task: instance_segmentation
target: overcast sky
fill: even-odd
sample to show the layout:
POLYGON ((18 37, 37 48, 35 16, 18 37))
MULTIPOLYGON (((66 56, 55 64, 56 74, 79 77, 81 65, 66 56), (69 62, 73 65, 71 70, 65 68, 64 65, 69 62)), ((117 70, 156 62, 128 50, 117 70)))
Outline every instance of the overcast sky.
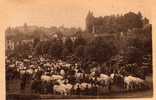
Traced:
POLYGON ((23 25, 25 22, 31 25, 47 26, 58 26, 63 25, 66 27, 80 27, 84 29, 85 27, 85 17, 89 10, 93 11, 95 16, 102 16, 114 14, 120 14, 125 13, 131 11, 136 12, 140 11, 142 14, 150 19, 151 17, 151 9, 149 0, 0 0, 0 20, 2 25, 1 30, 3 27, 3 29, 7 27, 8 26, 16 26, 23 25))

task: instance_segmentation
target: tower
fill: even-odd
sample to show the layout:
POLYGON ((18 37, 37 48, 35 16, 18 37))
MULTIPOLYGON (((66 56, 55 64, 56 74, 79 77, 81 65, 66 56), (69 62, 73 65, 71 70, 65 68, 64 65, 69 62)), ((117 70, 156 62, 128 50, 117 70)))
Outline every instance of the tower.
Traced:
POLYGON ((93 12, 89 11, 86 17, 86 31, 90 33, 93 32, 94 20, 93 12))

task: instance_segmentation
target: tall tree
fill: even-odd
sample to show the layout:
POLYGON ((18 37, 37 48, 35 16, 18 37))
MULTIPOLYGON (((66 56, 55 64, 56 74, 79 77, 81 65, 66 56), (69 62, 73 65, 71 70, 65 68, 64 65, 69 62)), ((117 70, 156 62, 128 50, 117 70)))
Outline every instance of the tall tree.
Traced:
POLYGON ((116 49, 114 45, 115 44, 111 44, 107 41, 101 37, 99 37, 95 38, 91 43, 89 43, 85 49, 85 57, 86 55, 87 59, 91 59, 100 63, 102 63, 109 60, 113 55, 115 55, 117 50, 116 49))
POLYGON ((69 36, 65 41, 65 47, 71 54, 73 51, 73 42, 69 36))

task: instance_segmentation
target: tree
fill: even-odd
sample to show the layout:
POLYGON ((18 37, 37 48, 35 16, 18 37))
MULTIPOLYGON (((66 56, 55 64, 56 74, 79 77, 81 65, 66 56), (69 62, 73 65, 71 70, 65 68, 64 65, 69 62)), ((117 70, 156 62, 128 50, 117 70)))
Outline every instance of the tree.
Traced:
POLYGON ((63 48, 62 52, 62 56, 65 57, 69 55, 70 53, 68 49, 67 48, 63 48))
POLYGON ((35 48, 40 41, 40 39, 38 38, 34 38, 33 43, 33 47, 35 48))
POLYGON ((86 45, 86 40, 80 35, 78 35, 74 43, 74 48, 75 48, 81 45, 86 45))
POLYGON ((73 51, 73 40, 72 42, 71 38, 68 37, 65 41, 65 44, 64 45, 66 49, 67 49, 69 53, 72 53, 73 51))
POLYGON ((144 49, 145 53, 148 53, 152 55, 152 25, 150 24, 146 24, 143 28, 143 32, 144 40, 142 40, 144 44, 144 49))
POLYGON ((35 55, 41 55, 42 53, 42 42, 37 42, 35 46, 34 47, 34 51, 35 55))
POLYGON ((85 46, 82 45, 78 46, 75 50, 75 55, 80 58, 83 59, 84 57, 84 52, 85 46))
POLYGON ((139 63, 137 64, 141 63, 143 55, 143 51, 139 48, 137 48, 133 46, 129 47, 128 46, 125 54, 126 61, 129 63, 139 63))
POLYGON ((146 18, 146 16, 143 20, 143 24, 144 26, 148 24, 149 24, 149 19, 146 18))
POLYGON ((100 63, 102 63, 109 60, 113 55, 115 55, 117 50, 116 49, 113 43, 111 44, 107 41, 101 37, 99 37, 95 38, 91 43, 89 43, 85 49, 85 58, 86 56, 88 60, 89 59, 96 61, 100 63))
POLYGON ((28 55, 32 53, 32 49, 31 45, 28 44, 30 43, 21 43, 23 44, 16 45, 15 48, 14 52, 16 56, 22 55, 23 57, 28 55))
POLYGON ((142 28, 143 27, 142 16, 140 12, 138 14, 132 13, 134 12, 131 12, 124 14, 124 27, 127 27, 127 31, 129 29, 138 28, 142 28))
POLYGON ((91 33, 91 32, 100 33, 111 33, 126 32, 130 29, 137 28, 142 28, 144 24, 150 23, 147 21, 149 20, 145 18, 144 21, 141 13, 141 12, 136 13, 132 12, 129 12, 123 15, 113 15, 107 16, 101 17, 103 16, 98 17, 94 17, 92 12, 89 12, 86 18, 86 30, 91 33))
POLYGON ((50 45, 49 46, 48 53, 52 56, 57 58, 61 57, 62 51, 62 41, 60 40, 55 39, 53 40, 52 40, 50 45))

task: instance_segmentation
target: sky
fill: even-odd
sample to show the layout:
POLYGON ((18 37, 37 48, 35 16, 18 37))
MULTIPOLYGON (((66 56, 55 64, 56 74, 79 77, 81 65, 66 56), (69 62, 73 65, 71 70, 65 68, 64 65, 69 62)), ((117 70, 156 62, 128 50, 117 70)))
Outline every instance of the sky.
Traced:
POLYGON ((62 25, 66 27, 81 27, 83 30, 85 27, 85 18, 89 10, 94 12, 94 16, 102 16, 114 14, 122 14, 126 13, 130 11, 136 12, 140 11, 143 15, 150 19, 151 17, 151 8, 149 0, 0 0, 0 16, 1 28, 0 30, 3 31, 9 26, 15 27, 13 26, 20 26, 26 23, 29 25, 36 25, 48 27, 51 26, 60 26, 62 25))

